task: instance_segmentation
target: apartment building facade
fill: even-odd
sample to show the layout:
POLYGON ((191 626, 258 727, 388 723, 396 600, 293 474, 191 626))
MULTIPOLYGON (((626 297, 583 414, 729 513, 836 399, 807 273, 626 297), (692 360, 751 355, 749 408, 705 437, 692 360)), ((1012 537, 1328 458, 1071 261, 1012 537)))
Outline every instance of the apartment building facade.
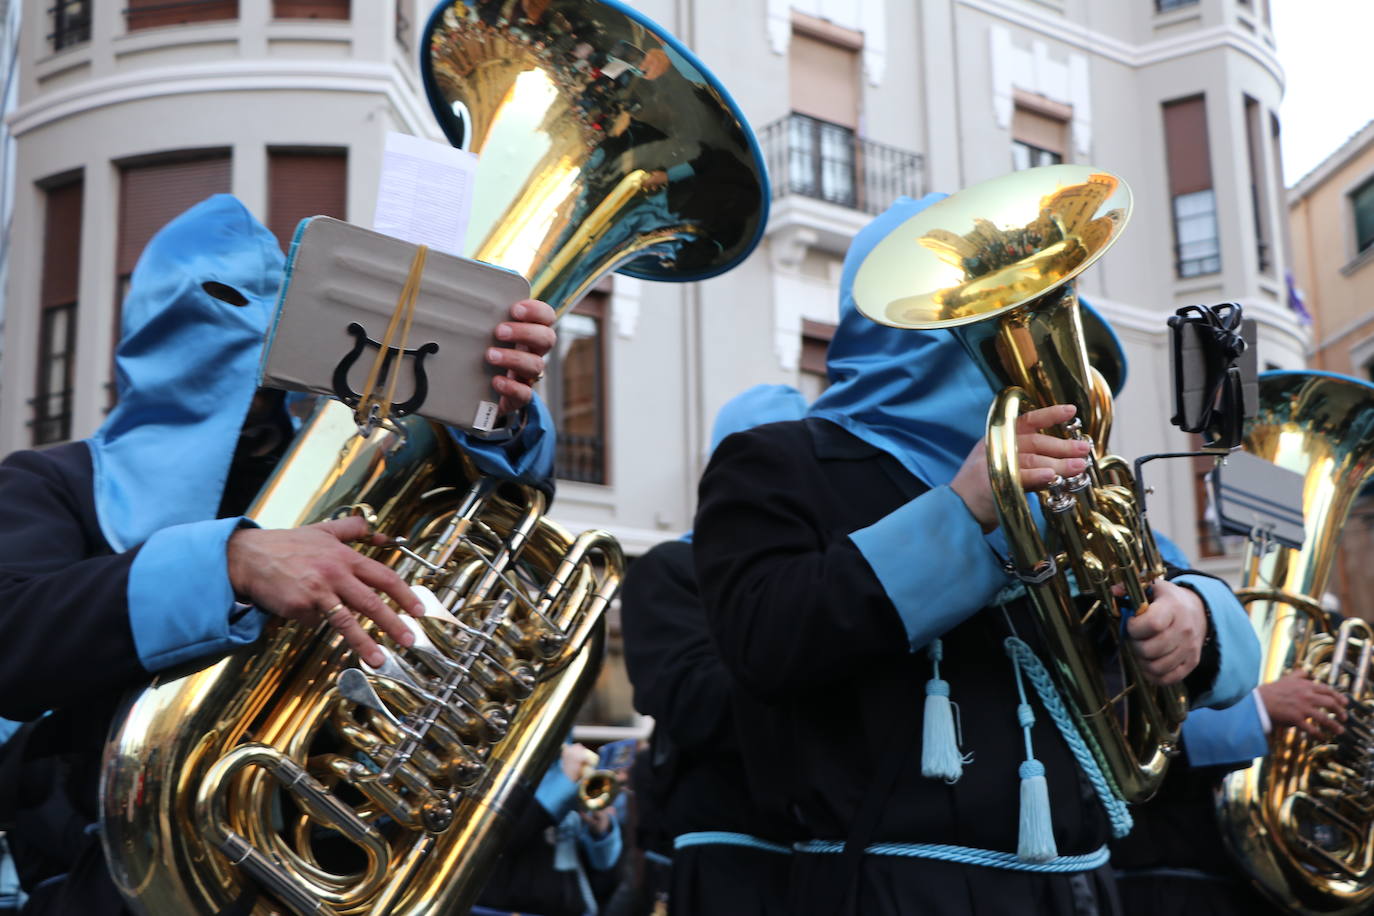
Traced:
MULTIPOLYGON (((559 357, 545 390, 563 424, 557 518, 570 527, 608 527, 633 556, 690 528, 713 415, 730 396, 756 382, 796 384, 812 396, 824 388, 824 348, 836 321, 839 266, 853 234, 898 196, 950 191, 1026 166, 1056 162, 1090 163, 1120 174, 1135 190, 1135 215, 1118 244, 1081 279, 1081 291, 1114 323, 1131 361, 1129 385, 1119 402, 1114 445, 1125 456, 1186 449, 1192 440, 1169 426, 1166 319, 1178 306, 1237 300, 1259 321, 1262 365, 1302 367, 1310 332, 1288 305, 1284 278, 1289 262, 1277 141, 1283 78, 1264 0, 714 0, 629 0, 691 47, 731 91, 759 135, 772 177, 773 203, 765 238, 751 258, 729 274, 693 285, 654 284, 615 275, 561 324, 559 357)), ((0 377, 0 452, 89 434, 111 403, 111 361, 120 298, 139 250, 160 224, 209 192, 232 191, 284 239, 299 217, 322 212, 367 224, 373 208, 384 133, 389 129, 439 139, 418 81, 416 38, 430 3, 332 0, 62 0, 26 6, 19 49, 18 99, 8 123, 16 145, 14 219, 0 377)), ((1207 533, 1196 479, 1205 467, 1185 461, 1151 464, 1152 519, 1208 568, 1231 572, 1237 563, 1207 533)), ((613 663, 588 719, 616 727, 632 725, 626 687, 613 663)))

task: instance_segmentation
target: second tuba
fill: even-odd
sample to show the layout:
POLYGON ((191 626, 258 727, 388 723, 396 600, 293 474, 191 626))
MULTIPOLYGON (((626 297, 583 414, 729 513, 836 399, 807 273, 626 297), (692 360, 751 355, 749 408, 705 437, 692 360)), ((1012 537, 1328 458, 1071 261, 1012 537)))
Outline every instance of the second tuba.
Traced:
MULTIPOLYGON (((619 546, 603 531, 574 536, 546 518, 542 490, 484 477, 446 429, 413 416, 360 436, 350 410, 328 401, 305 426, 248 513, 266 527, 294 527, 349 513, 363 514, 393 543, 363 550, 392 566, 426 598, 427 617, 409 623, 417 641, 406 649, 369 627, 388 655, 380 669, 364 666, 329 626, 274 621, 257 645, 190 674, 160 676, 135 699, 107 743, 101 783, 102 836, 113 878, 132 911, 143 916, 219 913, 409 916, 467 911, 597 676, 604 640, 603 613, 616 592, 624 565, 619 546)), ((479 155, 466 254, 522 273, 560 315, 609 270, 657 280, 700 280, 733 267, 752 250, 766 221, 766 178, 753 135, 724 90, 686 48, 647 19, 618 3, 593 0, 447 0, 436 9, 423 35, 421 70, 432 107, 451 141, 479 155)))
POLYGON ((1113 596, 1112 586, 1121 586, 1137 613, 1148 613, 1147 585, 1165 571, 1126 462, 1104 451, 1112 414, 1111 386, 1090 364, 1074 280, 1114 242, 1130 216, 1131 191, 1119 177, 1085 165, 1058 165, 1027 170, 984 182, 925 208, 889 234, 864 261, 853 283, 856 305, 870 319, 897 328, 952 331, 998 393, 989 415, 986 441, 994 494, 1016 572, 1025 585, 1052 657, 1048 664, 1104 772, 1126 801, 1143 801, 1155 792, 1175 751, 1187 701, 1181 688, 1154 687, 1139 671, 1134 654, 1120 641, 1121 601, 1113 596), (1015 422, 1022 412, 1055 404, 1074 404, 1079 411, 1067 428, 1045 432, 1093 441, 1088 470, 1074 479, 1060 480, 1038 496, 1050 536, 1043 538, 1019 480, 1015 422), (1104 666, 1103 645, 1114 646, 1104 666), (1070 573, 1083 597, 1074 595, 1070 573))
POLYGON ((1374 476, 1374 385, 1328 372, 1268 372, 1260 377, 1258 412, 1245 428, 1245 450, 1303 476, 1304 541, 1300 549, 1275 545, 1263 554, 1251 543, 1239 596, 1247 608, 1264 650, 1260 682, 1266 684, 1298 666, 1349 698, 1347 729, 1341 736, 1319 741, 1294 728, 1271 733, 1269 754, 1224 778, 1218 806, 1222 836, 1251 879, 1268 897, 1292 912, 1336 916, 1367 912, 1374 899, 1374 669, 1370 665, 1374 631, 1364 620, 1351 617, 1339 623, 1320 605, 1336 556, 1338 538, 1359 490, 1374 476))

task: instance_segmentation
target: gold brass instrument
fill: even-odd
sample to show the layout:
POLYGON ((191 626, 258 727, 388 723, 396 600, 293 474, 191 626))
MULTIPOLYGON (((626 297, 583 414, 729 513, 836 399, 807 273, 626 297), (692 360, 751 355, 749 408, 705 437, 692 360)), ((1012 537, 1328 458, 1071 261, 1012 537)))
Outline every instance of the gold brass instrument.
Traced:
MULTIPOLYGON (((256 914, 430 914, 467 912, 503 846, 514 814, 556 754, 599 668, 604 640, 603 611, 619 586, 624 560, 613 538, 597 530, 575 537, 545 518, 542 491, 483 477, 446 429, 412 416, 360 435, 350 410, 331 400, 315 411, 248 513, 266 527, 295 527, 351 512, 364 514, 393 545, 361 548, 431 594, 425 619, 409 623, 417 642, 405 649, 366 624, 388 655, 381 669, 366 668, 329 626, 275 621, 257 645, 190 674, 157 677, 134 701, 107 744, 101 785, 102 835, 114 880, 134 912, 150 916, 219 912, 237 900, 256 914)), ((467 254, 522 272, 560 314, 610 269, 663 280, 697 280, 733 267, 753 247, 766 219, 765 177, 753 136, 722 89, 685 48, 632 10, 593 0, 448 0, 437 9, 424 32, 422 69, 432 104, 454 141, 479 154, 467 254)))
POLYGON ((1103 769, 1128 801, 1142 801, 1154 793, 1175 750, 1187 703, 1181 687, 1153 687, 1140 673, 1133 653, 1119 643, 1120 602, 1111 589, 1119 584, 1138 613, 1149 613, 1145 587, 1164 572, 1127 463, 1104 450, 1113 410, 1109 385, 1089 363, 1073 280, 1112 244, 1130 216, 1131 194, 1119 177, 1087 166, 1061 165, 1027 170, 982 183, 934 204, 901 225, 876 246, 855 275, 854 298, 861 311, 874 321, 897 328, 952 331, 998 392, 987 422, 988 465, 1003 531, 1053 657, 1050 665, 1103 769), (1019 479, 1015 423, 1021 412, 1055 404, 1074 404, 1079 411, 1067 428, 1046 431, 1059 436, 1091 439, 1095 449, 1086 471, 1074 479, 1058 481, 1038 497, 1049 529, 1049 543, 1041 536, 1019 479), (1084 598, 1081 611, 1066 574, 1071 572, 1084 598), (1104 666, 1102 645, 1117 646, 1104 666))
POLYGON ((1320 372, 1278 372, 1261 375, 1257 416, 1246 425, 1244 449, 1304 477, 1303 502, 1305 534, 1301 550, 1275 545, 1263 553, 1252 544, 1247 556, 1241 600, 1246 604, 1264 650, 1260 681, 1266 684, 1298 666, 1350 698, 1345 734, 1318 740, 1295 728, 1273 731, 1268 755, 1225 777, 1218 804, 1222 835, 1254 883, 1269 897, 1292 912, 1329 915, 1367 912, 1374 899, 1374 692, 1369 661, 1374 635, 1366 621, 1350 617, 1337 626, 1321 605, 1342 528, 1359 489, 1374 476, 1374 386, 1356 379, 1320 372))

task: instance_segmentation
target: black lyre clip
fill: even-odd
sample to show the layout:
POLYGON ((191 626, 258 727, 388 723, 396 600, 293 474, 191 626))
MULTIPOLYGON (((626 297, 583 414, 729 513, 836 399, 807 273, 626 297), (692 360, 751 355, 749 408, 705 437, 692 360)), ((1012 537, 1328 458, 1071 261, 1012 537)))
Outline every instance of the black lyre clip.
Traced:
MULTIPOLYGON (((377 351, 382 349, 382 343, 370 338, 361 324, 352 321, 346 330, 355 337, 355 345, 336 365, 332 379, 333 393, 349 407, 357 407, 363 395, 353 390, 348 382, 348 373, 368 346, 377 351)), ((390 415, 398 417, 410 415, 422 407, 428 393, 428 382, 423 362, 426 357, 439 351, 438 343, 430 342, 413 349, 399 350, 401 357, 412 357, 415 376, 414 390, 411 397, 405 401, 391 405, 390 415)), ((398 352, 397 348, 389 347, 383 356, 380 377, 388 378, 391 364, 398 352)))

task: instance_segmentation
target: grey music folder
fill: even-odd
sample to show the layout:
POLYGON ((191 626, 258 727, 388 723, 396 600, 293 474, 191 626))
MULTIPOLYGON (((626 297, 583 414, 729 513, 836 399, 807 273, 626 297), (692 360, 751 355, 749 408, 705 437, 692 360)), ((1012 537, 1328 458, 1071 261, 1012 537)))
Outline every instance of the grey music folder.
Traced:
POLYGON ((1215 503, 1223 532, 1264 537, 1285 546, 1300 549, 1305 539, 1305 523, 1303 509, 1304 476, 1246 452, 1236 452, 1226 457, 1225 464, 1211 471, 1215 503))
MULTIPOLYGON (((319 216, 302 221, 293 241, 276 314, 260 370, 260 385, 338 397, 354 404, 364 388, 411 269, 417 246, 343 221, 319 216)), ((497 370, 484 362, 485 349, 503 345, 492 336, 497 323, 508 317, 510 305, 531 295, 528 281, 510 270, 430 249, 427 255, 393 398, 394 412, 398 417, 414 413, 454 427, 490 431, 497 421, 497 397, 489 382, 497 370)))

